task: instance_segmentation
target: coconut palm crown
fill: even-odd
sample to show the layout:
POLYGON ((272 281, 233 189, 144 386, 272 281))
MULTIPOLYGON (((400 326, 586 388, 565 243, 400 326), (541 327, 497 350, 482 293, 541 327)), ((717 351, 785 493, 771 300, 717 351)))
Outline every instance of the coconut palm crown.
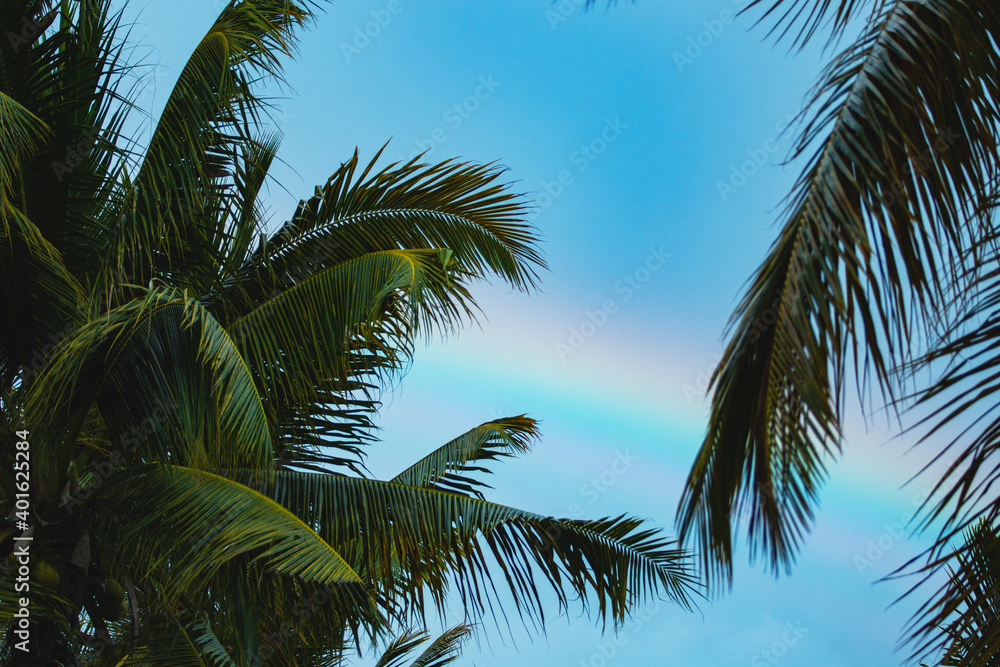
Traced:
MULTIPOLYGON (((681 550, 657 531, 625 516, 588 521, 548 517, 488 502, 481 477, 490 461, 525 452, 538 437, 537 424, 523 415, 498 419, 469 430, 386 481, 371 479, 363 465, 381 390, 407 365, 419 336, 455 330, 478 312, 469 285, 491 275, 520 290, 531 290, 543 265, 534 231, 523 219, 529 204, 500 181, 501 168, 454 161, 379 165, 379 153, 364 161, 355 152, 284 221, 270 219, 262 192, 281 137, 270 128, 261 82, 281 81, 281 61, 294 53, 296 32, 312 19, 316 6, 281 0, 236 0, 227 4, 188 60, 147 143, 128 135, 137 90, 120 12, 107 0, 2 0, 0 11, 0 256, 0 498, 5 509, 0 541, 6 575, 0 584, 0 619, 6 627, 0 660, 13 665, 340 665, 346 651, 387 639, 458 598, 469 620, 503 613, 497 588, 507 588, 525 623, 545 622, 540 587, 553 590, 562 608, 574 597, 616 625, 644 596, 665 596, 687 607, 698 589, 681 550), (30 621, 21 622, 20 579, 30 584, 30 621)), ((447 636, 422 664, 444 664, 465 629, 447 636)), ((408 633, 390 645, 399 659, 426 635, 408 633)))

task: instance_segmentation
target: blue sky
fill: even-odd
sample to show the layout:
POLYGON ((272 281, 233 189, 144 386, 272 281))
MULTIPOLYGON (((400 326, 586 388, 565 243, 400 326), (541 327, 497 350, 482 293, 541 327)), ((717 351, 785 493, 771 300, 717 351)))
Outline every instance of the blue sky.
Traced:
MULTIPOLYGON (((385 155, 393 160, 430 147, 430 161, 453 157, 505 165, 515 188, 537 198, 536 224, 548 264, 539 293, 527 295, 487 285, 475 292, 486 314, 478 326, 418 350, 412 369, 387 399, 380 421, 384 443, 371 450, 370 467, 377 476, 393 474, 441 443, 488 419, 522 412, 542 420, 543 438, 534 453, 498 467, 491 499, 543 513, 597 517, 625 512, 650 519, 670 532, 684 477, 704 434, 708 404, 701 391, 722 349, 724 328, 744 285, 776 234, 781 205, 802 165, 781 166, 791 140, 780 132, 797 112, 826 59, 815 47, 793 56, 765 39, 766 28, 751 29, 753 16, 734 17, 743 4, 726 0, 690 3, 643 0, 583 13, 574 0, 464 1, 369 0, 331 4, 303 37, 299 58, 288 66, 289 90, 274 116, 285 137, 274 174, 287 191, 273 184, 269 195, 278 221, 358 147, 364 160, 391 138, 385 155)), ((479 647, 471 643, 459 665, 691 665, 897 665, 903 657, 892 650, 913 604, 888 607, 905 587, 874 582, 921 549, 920 539, 906 539, 899 525, 920 498, 921 484, 900 488, 924 459, 903 453, 910 443, 877 422, 867 429, 854 409, 844 456, 832 467, 816 523, 791 576, 775 578, 740 553, 733 590, 691 614, 661 603, 626 625, 617 642, 573 607, 568 618, 553 618, 545 637, 487 627, 479 647)), ((144 103, 158 111, 190 51, 218 13, 215 4, 198 0, 150 0, 129 5, 139 24, 132 32, 153 67, 144 103)))

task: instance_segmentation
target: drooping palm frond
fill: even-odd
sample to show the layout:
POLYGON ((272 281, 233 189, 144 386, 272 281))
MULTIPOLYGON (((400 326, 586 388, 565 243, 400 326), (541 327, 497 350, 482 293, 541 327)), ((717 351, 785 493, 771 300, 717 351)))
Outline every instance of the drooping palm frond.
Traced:
POLYGON ((442 608, 451 577, 467 612, 476 617, 496 601, 484 545, 498 562, 520 613, 544 621, 544 612, 536 580, 536 572, 554 590, 562 607, 568 604, 567 587, 586 607, 589 594, 597 598, 598 617, 619 623, 639 599, 661 594, 688 609, 699 588, 687 570, 688 555, 652 529, 641 529, 641 520, 622 517, 588 521, 547 517, 445 491, 335 475, 279 471, 267 479, 238 471, 226 474, 261 491, 316 529, 318 535, 344 555, 374 590, 391 603, 398 596, 422 621, 424 592, 428 590, 438 609, 442 608))
POLYGON ((996 175, 1000 58, 995 46, 1000 33, 1000 8, 983 0, 898 0, 875 18, 859 40, 831 63, 813 99, 816 119, 807 124, 796 151, 801 154, 818 141, 818 147, 795 188, 782 231, 735 313, 732 338, 713 377, 714 392, 709 431, 692 470, 678 512, 682 537, 698 539, 707 577, 731 578, 733 514, 748 509, 750 556, 761 555, 775 572, 790 565, 808 527, 826 462, 840 447, 839 415, 847 363, 876 380, 885 397, 893 397, 892 371, 906 359, 909 348, 947 319, 954 297, 947 287, 978 259, 975 252, 991 223, 980 205, 989 198, 996 175))
POLYGON ((92 407, 98 406, 118 458, 117 463, 159 461, 205 468, 247 465, 261 470, 272 466, 275 456, 268 419, 254 380, 232 340, 208 312, 180 291, 160 288, 149 292, 145 297, 121 306, 74 332, 74 336, 58 346, 32 386, 26 407, 49 415, 48 421, 38 426, 38 467, 43 485, 61 486, 73 459, 80 454, 79 434, 92 407))
POLYGON ((114 507, 131 518, 134 527, 120 537, 118 558, 124 562, 133 559, 143 562, 156 552, 153 562, 169 563, 170 577, 167 590, 184 591, 214 572, 223 563, 245 553, 251 553, 271 571, 311 582, 334 586, 344 600, 352 602, 362 613, 367 605, 367 595, 356 572, 332 547, 292 513, 270 499, 229 479, 208 472, 181 467, 149 466, 123 473, 106 483, 94 497, 110 499, 114 507), (136 556, 124 556, 125 550, 136 556))
POLYGON ((938 343, 904 370, 911 374, 930 372, 935 379, 912 394, 915 402, 927 412, 911 429, 920 432, 920 443, 928 443, 943 436, 949 427, 957 427, 958 431, 925 466, 925 470, 947 459, 949 463, 922 506, 921 527, 937 524, 939 533, 936 545, 928 552, 932 558, 942 554, 950 541, 975 522, 978 516, 1000 512, 1000 501, 993 488, 1000 475, 1000 463, 997 459, 997 442, 1000 435, 1000 417, 997 413, 996 395, 999 390, 997 346, 1000 336, 1000 310, 1000 251, 994 248, 982 251, 982 265, 972 269, 957 289, 964 293, 966 305, 949 324, 938 343))
POLYGON ((484 499, 481 488, 491 488, 481 481, 471 477, 470 473, 490 473, 488 469, 479 463, 526 452, 530 446, 531 441, 538 438, 537 422, 523 415, 488 422, 447 443, 405 470, 390 481, 411 486, 420 486, 459 493, 484 499))

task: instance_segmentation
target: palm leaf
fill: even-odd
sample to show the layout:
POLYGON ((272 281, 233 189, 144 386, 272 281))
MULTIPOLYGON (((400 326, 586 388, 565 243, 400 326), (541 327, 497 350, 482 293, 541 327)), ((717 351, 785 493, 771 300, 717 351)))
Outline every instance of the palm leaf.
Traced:
POLYGON ((537 422, 522 415, 492 421, 475 428, 444 445, 394 477, 391 481, 400 484, 445 490, 485 499, 480 488, 489 486, 470 477, 469 473, 481 472, 488 473, 488 468, 472 464, 527 452, 531 442, 538 437, 537 422))
MULTIPOLYGON (((438 251, 410 251, 396 250, 370 254, 325 268, 318 268, 226 327, 259 385, 288 444, 280 454, 291 466, 298 463, 315 464, 329 461, 319 456, 309 456, 301 444, 341 448, 339 442, 314 438, 316 431, 346 429, 348 435, 368 424, 366 417, 353 416, 352 411, 374 405, 366 392, 374 381, 400 369, 412 345, 415 309, 428 309, 443 319, 452 318, 455 307, 450 300, 451 278, 443 268, 438 251)), ((348 453, 357 449, 347 440, 348 453)))
POLYGON ((835 42, 845 33, 851 21, 863 16, 878 15, 889 4, 889 0, 840 0, 836 2, 825 0, 818 2, 811 0, 752 0, 743 11, 771 2, 758 23, 773 17, 774 25, 768 34, 773 34, 780 30, 776 39, 780 40, 798 30, 793 39, 792 46, 798 45, 802 47, 811 40, 820 28, 830 27, 829 43, 835 42))
POLYGON ((964 546, 951 552, 944 561, 951 565, 947 580, 917 612, 908 629, 907 643, 912 645, 913 657, 925 657, 944 649, 941 665, 965 667, 994 667, 1000 655, 1000 538, 991 522, 984 519, 966 531, 964 546))
POLYGON ((366 598, 358 575, 333 548, 298 518, 273 500, 231 480, 208 472, 181 467, 147 466, 120 474, 105 484, 95 498, 109 498, 121 513, 130 517, 130 529, 121 535, 118 554, 134 553, 136 560, 158 552, 158 561, 168 564, 171 572, 170 588, 183 591, 218 569, 224 563, 244 553, 250 553, 272 571, 308 582, 335 585, 345 600, 352 600, 363 612, 366 598))
MULTIPOLYGON (((234 184, 233 175, 242 168, 241 161, 259 152, 270 154, 269 140, 257 141, 256 133, 266 115, 267 103, 252 90, 260 78, 282 79, 280 57, 291 55, 295 45, 295 32, 311 15, 307 6, 285 0, 250 0, 228 3, 195 50, 178 79, 154 131, 135 182, 135 205, 118 225, 115 255, 130 256, 132 266, 125 266, 132 281, 141 284, 154 277, 170 277, 177 287, 187 286, 177 281, 177 274, 185 275, 185 267, 218 266, 226 261, 220 251, 225 234, 227 205, 219 201, 219 194, 234 184)), ((232 190, 245 196, 248 192, 237 187, 232 190)))
POLYGON ((833 61, 814 97, 817 118, 806 125, 796 152, 820 144, 796 186, 781 234, 754 278, 733 319, 734 334, 713 377, 714 394, 709 430, 689 478, 678 512, 681 537, 699 540, 706 576, 731 578, 733 514, 749 510, 750 557, 761 555, 775 572, 790 565, 805 532, 809 529, 826 460, 840 448, 840 411, 845 370, 849 362, 865 377, 874 377, 885 398, 894 396, 892 373, 923 333, 929 337, 956 302, 948 288, 978 257, 969 250, 976 248, 988 223, 980 205, 991 191, 997 165, 996 126, 1000 56, 994 47, 1000 32, 1000 10, 983 0, 900 0, 873 21, 858 41, 833 61))
MULTIPOLYGON (((471 635, 472 627, 462 624, 445 631, 411 663, 409 667, 443 667, 455 661, 460 655, 461 645, 471 635)), ((416 631, 411 629, 405 632, 390 643, 374 667, 403 667, 411 653, 430 638, 430 634, 425 631, 416 631)))
POLYGON ((106 316, 83 327, 53 352, 52 358, 32 387, 27 410, 42 410, 51 420, 38 426, 37 451, 46 474, 40 478, 50 485, 60 485, 72 459, 79 453, 78 434, 93 405, 98 407, 122 462, 156 460, 200 467, 247 465, 263 469, 273 465, 275 454, 267 419, 254 380, 229 336, 204 308, 175 290, 150 291, 146 297, 109 311, 106 316))
POLYGON ((544 262, 532 243, 537 239, 533 229, 522 220, 527 211, 524 201, 495 180, 503 171, 491 165, 477 165, 449 160, 433 166, 414 160, 375 171, 375 166, 382 153, 381 149, 360 172, 357 151, 309 200, 303 201, 290 221, 280 228, 268 245, 260 248, 256 263, 273 268, 278 273, 313 255, 340 260, 373 252, 404 248, 449 249, 453 260, 465 270, 483 278, 492 272, 519 289, 534 287, 537 280, 536 267, 544 267, 544 262))
POLYGON ((586 605, 588 591, 598 599, 598 616, 618 623, 640 598, 661 594, 687 608, 698 587, 687 570, 687 554, 651 529, 639 530, 642 521, 621 517, 589 521, 550 518, 437 489, 331 475, 279 471, 268 480, 245 472, 230 473, 237 481, 257 488, 313 527, 326 542, 338 549, 389 603, 398 596, 422 611, 423 589, 427 589, 441 609, 451 575, 465 607, 473 616, 485 612, 484 600, 492 606, 493 575, 488 571, 484 544, 499 564, 520 613, 544 620, 535 574, 538 570, 557 595, 561 608, 568 604, 567 587, 586 605))
POLYGON ((464 624, 449 629, 441 635, 412 663, 410 667, 444 667, 458 659, 461 654, 461 647, 464 642, 472 633, 472 627, 464 624))

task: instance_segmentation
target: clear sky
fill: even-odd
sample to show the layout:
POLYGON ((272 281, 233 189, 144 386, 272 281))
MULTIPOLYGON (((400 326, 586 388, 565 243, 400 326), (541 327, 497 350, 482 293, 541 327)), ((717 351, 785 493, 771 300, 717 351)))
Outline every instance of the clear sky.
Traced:
MULTIPOLYGON (((493 500, 543 513, 599 517, 626 512, 649 519, 671 532, 684 477, 705 432, 704 384, 721 352, 725 325, 747 280, 776 234, 781 204, 801 165, 780 166, 791 142, 779 132, 799 108, 825 61, 817 48, 789 56, 786 45, 775 47, 732 0, 643 0, 583 13, 575 1, 346 0, 329 6, 303 38, 299 59, 287 67, 291 87, 275 118, 285 136, 274 173, 284 187, 269 190, 277 220, 359 148, 364 161, 391 138, 386 154, 392 160, 431 147, 430 161, 452 157, 505 164, 508 178, 538 201, 537 224, 549 266, 537 295, 486 286, 477 292, 487 317, 457 337, 419 349, 412 369, 388 398, 380 419, 384 442, 371 451, 370 468, 387 477, 452 437, 494 417, 525 413, 542 420, 543 439, 532 454, 497 467, 493 500)), ((903 656, 892 651, 913 603, 887 608, 905 589, 901 583, 872 584, 919 550, 921 541, 905 537, 898 523, 912 512, 921 484, 900 488, 922 459, 902 456, 909 444, 878 423, 867 430, 854 410, 846 449, 822 495, 822 510, 792 574, 776 579, 739 553, 734 589, 690 614, 661 603, 626 625, 616 644, 575 607, 541 637, 487 628, 488 645, 471 644, 458 665, 539 667, 652 664, 786 666, 897 665, 903 656)), ((145 104, 158 111, 185 59, 217 14, 217 3, 200 0, 132 1, 128 15, 140 17, 132 35, 154 67, 145 104)))

